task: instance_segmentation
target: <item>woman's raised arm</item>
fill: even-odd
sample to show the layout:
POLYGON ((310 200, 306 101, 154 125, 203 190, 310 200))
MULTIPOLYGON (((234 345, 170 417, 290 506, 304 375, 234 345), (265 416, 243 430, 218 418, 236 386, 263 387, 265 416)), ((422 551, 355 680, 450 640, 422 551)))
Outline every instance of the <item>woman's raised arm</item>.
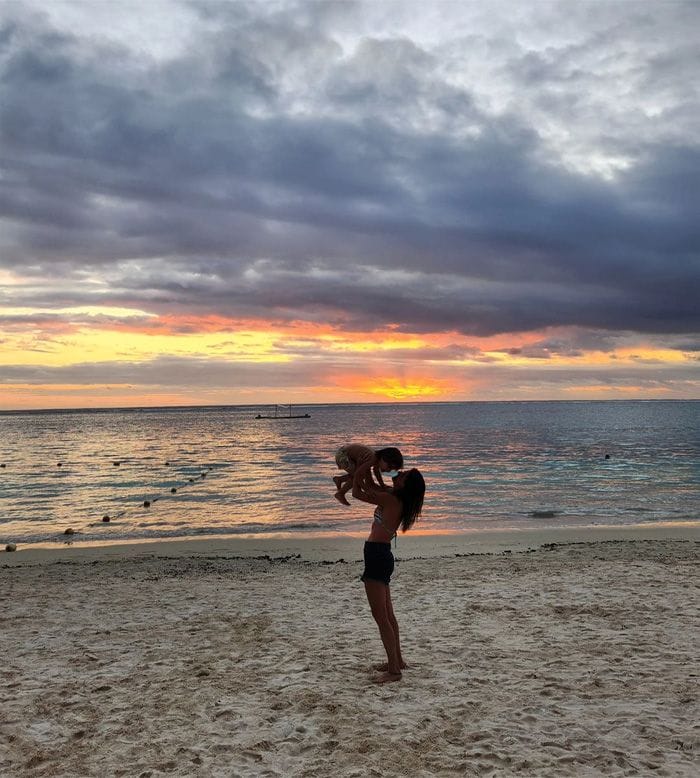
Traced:
POLYGON ((383 499, 387 493, 382 487, 377 484, 372 475, 373 460, 368 460, 360 465, 355 472, 353 480, 352 496, 357 499, 374 504, 383 504, 383 499))

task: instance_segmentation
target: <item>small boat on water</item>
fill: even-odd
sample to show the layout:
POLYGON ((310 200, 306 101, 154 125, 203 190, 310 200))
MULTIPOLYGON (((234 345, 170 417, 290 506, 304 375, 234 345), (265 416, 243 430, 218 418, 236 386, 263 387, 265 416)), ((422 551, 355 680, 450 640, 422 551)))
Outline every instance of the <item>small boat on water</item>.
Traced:
POLYGON ((302 414, 292 414, 292 405, 282 405, 274 404, 274 415, 264 415, 259 413, 255 417, 255 419, 280 419, 278 420, 287 419, 310 418, 310 414, 306 413, 302 414), (286 408, 288 412, 284 412, 286 408))

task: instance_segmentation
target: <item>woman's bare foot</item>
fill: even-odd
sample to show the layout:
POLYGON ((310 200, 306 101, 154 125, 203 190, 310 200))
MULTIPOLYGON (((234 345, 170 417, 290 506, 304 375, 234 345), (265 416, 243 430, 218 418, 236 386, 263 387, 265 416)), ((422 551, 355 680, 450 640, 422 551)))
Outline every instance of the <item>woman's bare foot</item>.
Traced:
POLYGON ((402 673, 393 673, 386 671, 388 672, 383 672, 379 675, 372 679, 373 683, 380 684, 389 683, 391 682, 400 681, 402 677, 402 673))
POLYGON ((342 485, 342 477, 340 476, 334 476, 332 479, 334 482, 339 491, 342 485))
MULTIPOLYGON (((381 672, 388 672, 389 669, 388 662, 381 663, 377 663, 372 665, 372 669, 381 672)), ((402 670, 408 668, 408 666, 405 662, 401 662, 399 666, 402 670)))
POLYGON ((345 496, 342 492, 339 491, 334 494, 335 498, 342 504, 349 506, 350 504, 347 500, 345 496))

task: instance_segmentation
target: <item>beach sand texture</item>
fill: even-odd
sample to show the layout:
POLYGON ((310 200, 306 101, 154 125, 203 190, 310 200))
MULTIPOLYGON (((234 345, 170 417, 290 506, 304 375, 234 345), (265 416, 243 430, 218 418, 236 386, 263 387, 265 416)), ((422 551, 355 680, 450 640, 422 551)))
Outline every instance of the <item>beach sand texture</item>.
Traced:
POLYGON ((359 580, 360 561, 330 564, 293 559, 245 559, 222 556, 168 557, 163 544, 150 555, 125 560, 91 559, 1 567, 0 648, 4 670, 0 687, 0 776, 424 776, 485 775, 568 776, 625 775, 695 776, 700 773, 698 542, 654 540, 557 545, 528 552, 399 561, 392 591, 409 667, 402 682, 379 687, 371 683, 370 665, 384 656, 359 580))

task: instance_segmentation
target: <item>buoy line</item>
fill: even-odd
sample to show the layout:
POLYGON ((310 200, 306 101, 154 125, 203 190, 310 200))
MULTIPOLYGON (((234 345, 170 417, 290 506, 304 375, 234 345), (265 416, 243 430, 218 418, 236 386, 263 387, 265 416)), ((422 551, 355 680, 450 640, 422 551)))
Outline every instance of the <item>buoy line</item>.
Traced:
MULTIPOLYGON (((218 466, 209 466, 202 468, 196 468, 200 471, 198 476, 191 476, 173 486, 169 487, 167 492, 162 492, 149 499, 144 499, 140 506, 136 507, 129 506, 116 513, 103 515, 101 521, 96 521, 85 526, 89 527, 94 527, 109 523, 113 520, 120 519, 131 514, 136 515, 144 510, 149 508, 155 503, 162 499, 172 496, 178 493, 180 489, 186 488, 204 480, 215 470, 218 472, 234 467, 232 463, 218 466)), ((65 535, 75 535, 79 533, 74 529, 68 528, 62 533, 65 535)), ((165 464, 169 466, 169 461, 165 464)))
MULTIPOLYGON (((206 478, 213 470, 220 471, 232 467, 232 464, 217 466, 209 466, 205 468, 198 468, 200 472, 198 476, 192 476, 174 486, 169 487, 167 492, 163 492, 149 499, 144 499, 140 506, 143 510, 149 508, 156 502, 162 499, 176 494, 179 490, 200 482, 206 478)), ((101 522, 97 522, 87 526, 96 526, 102 523, 108 523, 113 519, 118 519, 122 518, 130 513, 134 513, 139 509, 131 506, 116 513, 103 515, 101 522)))
MULTIPOLYGON (((84 525, 82 530, 77 530, 71 527, 65 529, 62 534, 66 536, 74 536, 79 534, 87 528, 100 526, 109 523, 114 519, 120 519, 130 514, 135 514, 139 509, 143 510, 149 508, 161 499, 176 495, 180 489, 189 487, 206 479, 212 471, 219 472, 233 467, 233 463, 219 465, 210 465, 206 467, 197 468, 199 475, 188 477, 177 485, 169 487, 167 492, 163 492, 149 499, 144 499, 139 507, 127 507, 114 514, 104 514, 101 520, 84 525)), ((14 543, 8 543, 4 551, 15 551, 18 546, 14 543)), ((112 466, 119 466, 128 460, 114 460, 112 466)), ((165 462, 165 466, 170 466, 170 462, 165 462)), ((60 462, 59 467, 66 463, 60 462)))

